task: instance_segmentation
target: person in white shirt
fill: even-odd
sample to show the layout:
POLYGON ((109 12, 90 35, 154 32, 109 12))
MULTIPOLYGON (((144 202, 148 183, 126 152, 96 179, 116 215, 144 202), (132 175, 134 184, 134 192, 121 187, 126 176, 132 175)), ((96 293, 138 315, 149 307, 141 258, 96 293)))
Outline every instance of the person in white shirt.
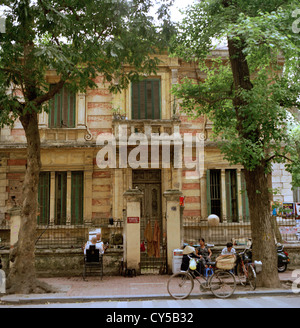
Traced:
POLYGON ((97 244, 101 244, 102 250, 103 248, 103 253, 105 252, 108 247, 108 242, 105 246, 101 239, 102 236, 101 233, 98 233, 96 234, 97 244))
POLYGON ((233 247, 233 245, 230 241, 228 244, 227 242, 226 248, 223 249, 221 253, 221 255, 234 255, 236 254, 236 250, 233 247))
POLYGON ((92 244, 93 245, 94 245, 96 249, 99 249, 99 253, 100 255, 104 254, 104 251, 103 242, 97 242, 97 238, 96 237, 92 237, 92 239, 86 243, 84 250, 84 255, 86 255, 86 250, 88 250, 92 244))

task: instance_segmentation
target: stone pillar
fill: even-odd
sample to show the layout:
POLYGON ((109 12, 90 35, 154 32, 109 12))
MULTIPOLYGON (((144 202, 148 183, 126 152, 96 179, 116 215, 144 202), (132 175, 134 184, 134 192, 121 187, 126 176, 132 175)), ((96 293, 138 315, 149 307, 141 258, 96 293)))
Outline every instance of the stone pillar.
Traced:
POLYGON ((206 171, 205 171, 200 179, 200 195, 201 213, 201 219, 203 220, 207 220, 208 213, 207 206, 207 178, 206 171))
POLYGON ((77 127, 85 127, 86 125, 86 94, 82 93, 79 93, 77 96, 77 127))
POLYGON ((50 180, 50 225, 54 225, 55 221, 55 172, 52 171, 51 173, 50 180))
POLYGON ((239 219, 239 223, 243 223, 243 214, 242 197, 242 188, 241 173, 241 169, 237 169, 237 180, 238 200, 238 207, 239 219))
POLYGON ((10 247, 13 248, 13 246, 17 243, 18 239, 19 232, 20 228, 21 220, 21 208, 17 206, 14 206, 13 208, 9 210, 10 218, 10 247))
MULTIPOLYGON (((222 207, 221 213, 222 219, 222 221, 220 222, 226 223, 228 219, 227 217, 226 204, 226 176, 225 169, 222 169, 221 172, 221 191, 222 199, 221 197, 222 203, 221 201, 222 207)), ((211 213, 214 214, 216 213, 211 213)))
POLYGON ((93 223, 92 222, 92 201, 93 195, 92 196, 93 183, 93 171, 91 170, 88 170, 84 171, 84 223, 89 224, 93 223))
POLYGON ((143 196, 143 192, 138 189, 130 189, 123 194, 127 202, 127 214, 125 218, 124 227, 124 261, 126 264, 128 269, 135 269, 137 274, 140 274, 140 231, 141 209, 141 200, 143 196))
POLYGON ((168 190, 163 194, 166 199, 167 204, 166 207, 166 217, 167 247, 167 254, 168 272, 172 272, 172 264, 173 250, 178 248, 182 246, 181 243, 181 230, 184 228, 181 226, 180 213, 180 196, 182 196, 182 192, 178 190, 168 190))
POLYGON ((67 204, 66 208, 67 216, 66 221, 67 225, 70 225, 71 223, 71 203, 72 203, 71 199, 71 195, 72 177, 72 172, 68 171, 67 174, 67 204))

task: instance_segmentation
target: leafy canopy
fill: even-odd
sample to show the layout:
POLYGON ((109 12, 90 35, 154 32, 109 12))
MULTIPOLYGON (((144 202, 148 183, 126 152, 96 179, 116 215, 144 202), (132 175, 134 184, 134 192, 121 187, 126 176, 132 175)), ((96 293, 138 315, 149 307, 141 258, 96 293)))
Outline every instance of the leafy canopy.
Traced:
POLYGON ((300 108, 300 72, 299 68, 300 58, 300 34, 293 33, 292 26, 295 19, 291 16, 298 6, 298 1, 258 0, 253 1, 235 0, 205 0, 188 8, 184 20, 177 26, 178 30, 171 47, 173 55, 179 56, 187 60, 195 62, 201 73, 200 77, 194 80, 185 79, 173 89, 174 94, 182 100, 182 109, 191 116, 207 115, 213 123, 213 130, 216 138, 221 141, 219 145, 226 159, 235 164, 242 164, 245 168, 252 170, 261 165, 269 169, 272 161, 284 161, 287 150, 283 147, 288 141, 288 108, 300 108), (237 82, 228 53, 219 58, 212 54, 212 50, 219 50, 216 45, 223 44, 229 47, 229 42, 237 49, 241 51, 243 58, 239 63, 246 63, 249 73, 245 72, 245 76, 250 82, 250 88, 243 88, 243 81, 237 82))
POLYGON ((0 34, 0 121, 1 125, 12 123, 16 117, 24 115, 28 111, 40 111, 43 105, 57 93, 64 85, 73 90, 84 90, 88 87, 92 88, 96 86, 95 81, 96 76, 100 74, 110 85, 111 91, 118 91, 128 85, 129 81, 137 79, 140 72, 150 73, 154 71, 158 61, 156 54, 165 47, 172 30, 172 25, 167 23, 169 19, 168 12, 168 6, 173 0, 162 0, 159 9, 159 20, 158 24, 149 13, 154 1, 148 0, 49 0, 1 0, 0 4, 6 18, 6 33, 0 34), (55 87, 51 89, 46 79, 46 73, 48 69, 55 70, 61 80, 55 87), (9 87, 13 89, 18 87, 25 97, 21 98, 15 92, 7 93, 9 87), (124 64, 131 68, 124 69, 124 64))

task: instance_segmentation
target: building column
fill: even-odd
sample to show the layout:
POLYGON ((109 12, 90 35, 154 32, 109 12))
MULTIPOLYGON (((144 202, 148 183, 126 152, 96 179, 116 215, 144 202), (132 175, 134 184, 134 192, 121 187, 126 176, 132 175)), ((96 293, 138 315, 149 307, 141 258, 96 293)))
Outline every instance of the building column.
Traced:
POLYGON ((114 169, 113 182, 114 180, 113 187, 113 201, 112 216, 117 219, 122 218, 123 204, 123 191, 124 193, 123 186, 124 184, 123 179, 123 169, 114 169))
POLYGON ((206 171, 204 171, 202 176, 200 179, 200 196, 201 212, 201 216, 202 220, 207 220, 208 215, 207 204, 207 178, 206 171))
POLYGON ((138 189, 130 189, 123 194, 127 202, 127 214, 125 218, 124 227, 124 261, 128 269, 135 269, 137 274, 140 274, 141 269, 140 266, 140 231, 141 209, 141 200, 143 196, 143 192, 138 189))
MULTIPOLYGON (((10 215, 10 249, 12 250, 17 242, 18 242, 19 237, 19 233, 21 224, 21 207, 15 206, 8 211, 8 212, 10 215)), ((9 265, 10 268, 13 264, 10 260, 9 265)))
POLYGON ((237 169, 237 183, 238 201, 238 206, 239 222, 242 223, 243 221, 243 214, 242 197, 242 190, 241 173, 241 169, 237 169))
POLYGON ((77 96, 77 127, 85 127, 86 125, 86 94, 82 93, 79 93, 77 96))
POLYGON ((66 213, 66 224, 69 225, 71 224, 71 194, 72 178, 72 174, 69 170, 67 173, 67 196, 66 213))
POLYGON ((50 225, 54 225, 55 221, 55 172, 52 171, 51 173, 50 180, 50 225))
POLYGON ((15 206, 8 211, 8 212, 10 215, 10 247, 13 248, 14 246, 18 241, 19 232, 21 223, 21 207, 15 206))
MULTIPOLYGON (((222 169, 221 172, 221 201, 222 211, 221 215, 222 217, 222 221, 220 222, 226 223, 227 221, 226 201, 226 178, 225 169, 222 169)), ((212 214, 214 214, 213 212, 212 214)))
POLYGON ((173 250, 178 248, 182 246, 181 243, 181 232, 183 228, 181 223, 180 208, 180 196, 182 196, 182 192, 178 190, 167 190, 163 195, 166 199, 166 221, 167 243, 167 258, 168 272, 172 272, 172 264, 173 250))
POLYGON ((84 171, 84 223, 89 224, 93 223, 92 222, 92 203, 93 177, 93 171, 91 170, 88 170, 84 171))

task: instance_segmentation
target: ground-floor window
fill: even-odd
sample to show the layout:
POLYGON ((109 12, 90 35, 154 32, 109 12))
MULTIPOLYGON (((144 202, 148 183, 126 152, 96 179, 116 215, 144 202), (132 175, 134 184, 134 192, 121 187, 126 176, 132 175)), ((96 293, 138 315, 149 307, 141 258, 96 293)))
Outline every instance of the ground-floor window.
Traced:
POLYGON ((53 206, 54 219, 52 223, 56 225, 65 225, 69 223, 74 225, 83 223, 84 186, 84 173, 81 171, 76 171, 72 172, 41 172, 39 182, 38 193, 39 211, 37 219, 38 224, 43 225, 48 224, 50 221, 51 206, 53 206), (51 195, 54 200, 53 205, 51 204, 51 195), (51 179, 54 179, 54 183, 51 183, 51 179), (68 223, 68 212, 70 217, 68 223))
POLYGON ((225 217, 228 222, 239 222, 239 218, 242 217, 244 222, 249 220, 249 206, 243 169, 241 170, 239 175, 236 169, 212 169, 207 171, 207 192, 208 214, 216 214, 223 220, 225 217))

